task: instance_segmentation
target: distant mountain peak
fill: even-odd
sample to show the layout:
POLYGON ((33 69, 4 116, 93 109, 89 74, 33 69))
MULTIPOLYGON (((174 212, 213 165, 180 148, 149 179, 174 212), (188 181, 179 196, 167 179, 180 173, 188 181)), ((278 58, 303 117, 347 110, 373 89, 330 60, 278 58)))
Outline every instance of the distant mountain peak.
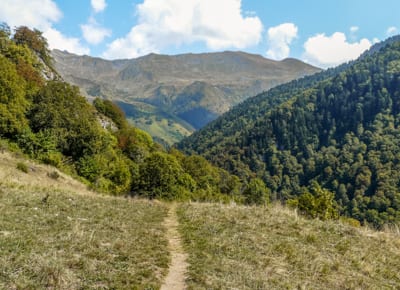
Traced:
POLYGON ((158 132, 149 132, 158 138, 161 131, 172 130, 172 143, 179 140, 184 136, 176 133, 173 126, 155 130, 154 126, 159 124, 167 116, 174 116, 174 120, 168 123, 178 123, 186 128, 188 123, 197 128, 206 124, 235 105, 248 98, 279 84, 320 71, 320 69, 296 60, 285 60, 281 62, 268 59, 261 56, 240 51, 233 51, 202 53, 192 53, 176 55, 165 55, 152 53, 135 59, 107 60, 85 56, 79 56, 54 49, 53 54, 56 67, 64 79, 80 87, 83 94, 89 97, 98 97, 121 101, 136 107, 138 103, 154 106, 155 110, 151 113, 147 112, 137 113, 133 119, 134 124, 143 129, 154 130, 158 132), (194 110, 202 114, 191 114, 194 110))

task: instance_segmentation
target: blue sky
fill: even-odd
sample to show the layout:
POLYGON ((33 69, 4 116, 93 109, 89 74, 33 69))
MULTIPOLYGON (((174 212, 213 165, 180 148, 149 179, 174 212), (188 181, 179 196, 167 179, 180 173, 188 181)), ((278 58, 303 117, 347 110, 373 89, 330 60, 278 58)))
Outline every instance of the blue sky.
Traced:
POLYGON ((288 57, 294 57, 321 67, 330 67, 355 58, 374 43, 400 32, 400 0, 208 0, 23 0, 3 0, 0 12, 0 21, 5 21, 12 27, 22 25, 37 28, 44 32, 51 48, 57 48, 80 54, 86 54, 110 59, 138 57, 152 52, 165 54, 194 53, 230 50, 239 50, 260 54, 266 57, 278 60, 288 57))

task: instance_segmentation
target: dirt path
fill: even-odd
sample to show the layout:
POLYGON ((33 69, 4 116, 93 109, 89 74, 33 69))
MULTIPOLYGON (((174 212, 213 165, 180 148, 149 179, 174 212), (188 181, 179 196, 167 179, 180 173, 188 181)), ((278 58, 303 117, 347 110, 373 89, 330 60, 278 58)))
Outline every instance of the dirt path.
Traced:
POLYGON ((169 250, 171 254, 171 262, 168 273, 163 285, 161 286, 161 290, 172 290, 186 289, 185 279, 185 275, 188 264, 186 263, 187 255, 183 249, 180 236, 178 229, 179 222, 176 213, 176 204, 171 204, 168 216, 165 220, 164 224, 167 229, 167 235, 169 242, 169 250))

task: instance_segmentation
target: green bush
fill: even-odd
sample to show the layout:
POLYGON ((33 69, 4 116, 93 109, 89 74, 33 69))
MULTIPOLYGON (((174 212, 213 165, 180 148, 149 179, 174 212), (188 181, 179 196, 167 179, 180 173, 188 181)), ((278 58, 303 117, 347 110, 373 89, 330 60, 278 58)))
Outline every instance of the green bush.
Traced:
POLYGON ((322 220, 335 219, 339 217, 338 205, 334 199, 334 194, 328 190, 321 187, 317 182, 313 182, 308 190, 301 194, 298 198, 286 201, 289 206, 298 208, 301 213, 308 216, 312 218, 318 218, 322 220))
POLYGON ((252 178, 243 193, 244 197, 244 203, 250 205, 264 205, 268 203, 269 201, 270 193, 268 189, 266 188, 265 184, 261 179, 257 178, 252 178))
POLYGON ((160 198, 169 200, 182 199, 188 199, 191 191, 196 188, 196 183, 190 175, 185 173, 181 166, 174 156, 160 152, 155 152, 145 159, 144 163, 140 165, 140 174, 139 183, 135 184, 134 191, 150 198, 160 198))
POLYGON ((18 162, 16 166, 17 169, 25 173, 28 173, 29 172, 29 168, 28 167, 25 163, 21 162, 18 162))

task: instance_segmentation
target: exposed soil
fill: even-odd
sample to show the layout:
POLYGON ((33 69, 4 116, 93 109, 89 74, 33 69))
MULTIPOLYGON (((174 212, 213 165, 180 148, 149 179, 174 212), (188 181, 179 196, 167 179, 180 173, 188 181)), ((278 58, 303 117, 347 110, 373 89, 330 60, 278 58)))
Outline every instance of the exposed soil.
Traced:
POLYGON ((186 289, 185 276, 187 267, 188 265, 186 261, 187 259, 187 255, 183 249, 180 235, 178 231, 179 222, 176 213, 176 204, 172 204, 170 208, 169 213, 167 217, 164 222, 164 225, 167 229, 167 236, 169 243, 169 250, 171 254, 171 263, 169 269, 169 271, 163 284, 161 287, 161 290, 171 290, 186 289))

